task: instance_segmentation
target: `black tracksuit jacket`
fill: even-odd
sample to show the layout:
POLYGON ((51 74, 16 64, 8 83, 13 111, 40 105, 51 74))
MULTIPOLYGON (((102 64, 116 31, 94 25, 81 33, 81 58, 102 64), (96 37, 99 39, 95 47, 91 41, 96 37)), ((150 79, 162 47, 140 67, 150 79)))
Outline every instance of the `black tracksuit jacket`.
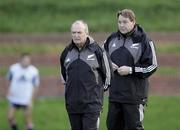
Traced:
POLYGON ((61 74, 65 81, 65 98, 67 111, 70 113, 89 113, 100 112, 102 108, 103 103, 103 99, 104 85, 110 84, 110 66, 109 62, 105 54, 106 52, 101 49, 96 43, 88 38, 83 48, 80 51, 77 47, 73 42, 68 46, 65 49, 62 53, 60 58, 61 68, 61 74))
POLYGON ((156 70, 157 66, 157 62, 156 57, 154 45, 152 41, 148 38, 146 34, 143 30, 139 25, 135 25, 135 27, 132 32, 126 35, 121 34, 119 31, 109 36, 104 45, 105 50, 109 53, 112 62, 113 62, 119 66, 119 67, 124 65, 132 67, 133 73, 125 76, 123 76, 119 75, 117 71, 114 72, 114 77, 111 81, 111 86, 109 89, 110 93, 109 100, 113 102, 128 103, 137 104, 141 103, 145 103, 146 100, 148 95, 148 88, 149 84, 148 81, 148 77, 153 74, 156 70))

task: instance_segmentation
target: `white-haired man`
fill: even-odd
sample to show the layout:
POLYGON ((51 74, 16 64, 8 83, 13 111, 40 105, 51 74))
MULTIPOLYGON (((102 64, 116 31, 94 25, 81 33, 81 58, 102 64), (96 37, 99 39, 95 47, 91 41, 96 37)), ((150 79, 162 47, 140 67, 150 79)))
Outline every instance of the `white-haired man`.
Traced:
POLYGON ((72 40, 70 44, 66 47, 62 53, 60 58, 61 66, 61 70, 62 76, 65 82, 65 95, 66 107, 68 114, 72 130, 98 130, 98 125, 100 113, 102 109, 103 101, 103 95, 104 89, 107 89, 107 85, 109 85, 111 76, 110 68, 108 60, 106 55, 98 45, 93 39, 89 37, 88 27, 86 23, 81 20, 77 20, 72 24, 71 28, 72 40))

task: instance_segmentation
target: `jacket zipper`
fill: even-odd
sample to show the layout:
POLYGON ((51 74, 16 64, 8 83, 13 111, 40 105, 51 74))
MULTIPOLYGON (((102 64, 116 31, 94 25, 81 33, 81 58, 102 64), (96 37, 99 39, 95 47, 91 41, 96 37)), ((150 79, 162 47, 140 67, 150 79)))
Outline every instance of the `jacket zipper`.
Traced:
POLYGON ((123 47, 124 47, 126 40, 126 38, 124 36, 123 43, 123 47))
MULTIPOLYGON (((75 81, 77 82, 76 95, 77 93, 76 97, 77 95, 77 99, 79 96, 78 97, 79 93, 79 89, 78 91, 79 83, 79 81, 75 81)), ((76 74, 78 80, 79 78, 79 63, 77 66, 77 73, 76 74)), ((80 60, 80 56, 81 50, 78 50, 78 62, 80 60)), ((78 99, 78 100, 79 100, 80 99, 78 99)))

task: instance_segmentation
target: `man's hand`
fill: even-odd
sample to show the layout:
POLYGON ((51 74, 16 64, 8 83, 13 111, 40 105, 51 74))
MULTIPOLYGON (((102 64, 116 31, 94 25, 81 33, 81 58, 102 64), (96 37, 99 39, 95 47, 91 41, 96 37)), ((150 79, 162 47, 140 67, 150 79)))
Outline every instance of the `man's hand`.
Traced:
POLYGON ((130 74, 132 74, 132 68, 128 66, 122 66, 117 69, 117 70, 120 75, 123 76, 130 74))
POLYGON ((113 71, 116 71, 118 68, 118 66, 114 63, 112 61, 112 65, 113 71))

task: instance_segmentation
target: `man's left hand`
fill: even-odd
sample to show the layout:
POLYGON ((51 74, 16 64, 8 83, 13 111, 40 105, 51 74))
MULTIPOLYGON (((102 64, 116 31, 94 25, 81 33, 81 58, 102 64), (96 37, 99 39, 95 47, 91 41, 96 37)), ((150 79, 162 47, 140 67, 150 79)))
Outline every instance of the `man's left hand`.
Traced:
POLYGON ((120 75, 123 76, 124 76, 132 73, 130 71, 133 69, 131 67, 127 66, 122 66, 117 69, 117 70, 120 75))

